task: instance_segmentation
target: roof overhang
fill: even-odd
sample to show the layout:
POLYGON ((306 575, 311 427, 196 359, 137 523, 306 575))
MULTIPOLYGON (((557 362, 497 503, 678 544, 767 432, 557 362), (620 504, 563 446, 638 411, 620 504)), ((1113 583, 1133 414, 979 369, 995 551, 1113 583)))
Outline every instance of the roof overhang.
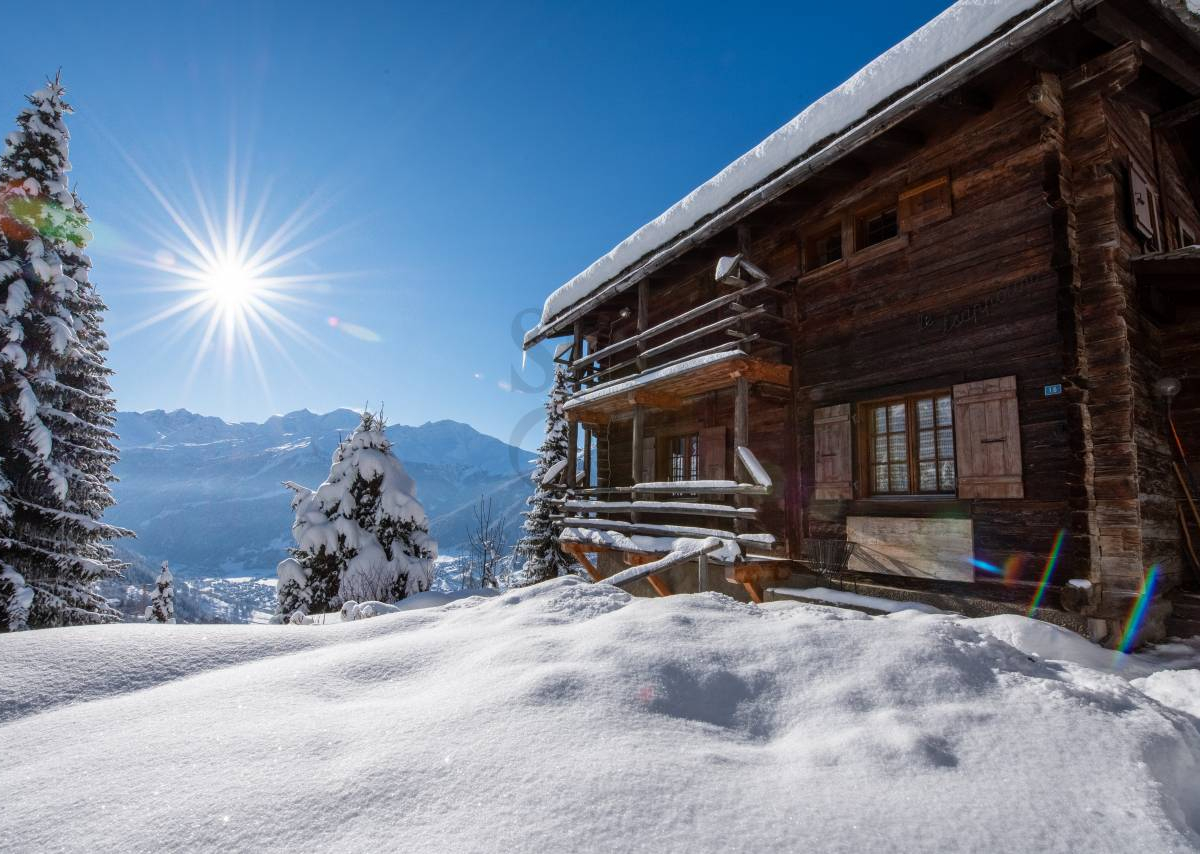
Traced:
MULTIPOLYGON (((545 339, 564 334, 575 320, 628 289, 690 250, 896 125, 984 71, 1013 56, 1068 20, 1077 19, 1105 0, 1051 0, 1022 13, 924 79, 897 92, 870 110, 867 114, 831 138, 822 141, 761 182, 741 194, 705 218, 657 246, 551 318, 544 318, 524 335, 523 349, 528 349, 545 339)), ((1188 0, 1153 0, 1172 18, 1186 23, 1193 40, 1200 39, 1200 24, 1187 5, 1188 0)))

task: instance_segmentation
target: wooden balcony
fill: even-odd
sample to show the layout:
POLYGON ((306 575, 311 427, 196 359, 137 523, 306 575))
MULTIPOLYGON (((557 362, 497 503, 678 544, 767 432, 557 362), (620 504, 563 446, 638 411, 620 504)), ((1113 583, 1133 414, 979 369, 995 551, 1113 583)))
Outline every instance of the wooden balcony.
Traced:
POLYGON ((591 424, 604 424, 617 414, 631 411, 638 405, 661 409, 679 409, 688 399, 718 389, 735 387, 740 377, 751 383, 764 383, 786 387, 790 384, 790 366, 749 356, 738 350, 703 355, 650 370, 631 378, 591 388, 575 395, 564 406, 570 421, 591 424))

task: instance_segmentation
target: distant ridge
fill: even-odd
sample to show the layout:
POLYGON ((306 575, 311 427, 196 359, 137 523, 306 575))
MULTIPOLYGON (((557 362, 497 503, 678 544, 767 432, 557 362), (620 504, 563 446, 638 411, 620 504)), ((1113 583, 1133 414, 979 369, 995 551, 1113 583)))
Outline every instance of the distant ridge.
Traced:
MULTIPOLYGON (((167 559, 182 576, 250 575, 271 573, 291 543, 289 495, 279 483, 287 479, 315 487, 324 480, 339 437, 352 430, 360 416, 348 408, 318 414, 305 409, 271 417, 262 422, 230 422, 184 410, 119 411, 116 428, 121 459, 115 469, 120 480, 113 488, 118 502, 106 518, 135 531, 139 538, 129 546, 152 561, 167 559)), ((431 529, 445 553, 457 552, 465 545, 471 506, 482 496, 490 498, 515 532, 529 491, 528 469, 533 453, 482 433, 461 422, 440 419, 417 426, 393 425, 387 429, 398 455, 418 482, 418 495, 430 515, 431 529)))

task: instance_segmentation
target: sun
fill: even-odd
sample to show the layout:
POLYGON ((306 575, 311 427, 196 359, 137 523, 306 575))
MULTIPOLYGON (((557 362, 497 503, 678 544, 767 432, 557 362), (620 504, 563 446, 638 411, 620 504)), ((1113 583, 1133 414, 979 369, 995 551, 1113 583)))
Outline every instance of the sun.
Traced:
POLYGON ((338 229, 309 233, 323 212, 309 203, 281 215, 273 229, 267 227, 271 206, 265 193, 250 205, 248 183, 238 175, 231 156, 224 204, 215 204, 193 179, 194 205, 190 212, 170 200, 131 159, 127 161, 162 207, 166 222, 145 226, 158 248, 149 257, 129 256, 130 261, 150 270, 153 284, 146 290, 172 293, 175 297, 169 304, 115 335, 113 339, 167 323, 171 341, 193 341, 189 387, 210 355, 221 355, 227 376, 244 367, 252 370, 266 395, 270 393, 260 351, 261 345, 275 350, 297 375, 303 376, 292 357, 290 343, 327 355, 329 351, 301 321, 298 312, 324 316, 314 298, 329 291, 331 281, 350 275, 345 273, 294 273, 288 268, 306 260, 314 248, 338 235, 338 229))
POLYGON ((206 291, 209 298, 219 308, 228 312, 241 312, 254 303, 257 292, 261 290, 261 285, 253 270, 248 268, 238 261, 227 261, 202 272, 201 287, 206 291))

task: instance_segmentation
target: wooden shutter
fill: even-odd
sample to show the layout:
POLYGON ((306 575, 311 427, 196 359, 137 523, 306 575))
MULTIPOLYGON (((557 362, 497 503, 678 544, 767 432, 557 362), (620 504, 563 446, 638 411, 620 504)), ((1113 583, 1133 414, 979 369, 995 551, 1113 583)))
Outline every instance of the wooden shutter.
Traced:
POLYGON ((815 409, 814 416, 815 500, 840 500, 853 498, 851 411, 850 403, 815 409))
POLYGON ((942 176, 907 189, 898 196, 898 220, 899 230, 904 233, 945 220, 952 215, 952 202, 950 182, 948 176, 942 176))
POLYGON ((726 480, 726 428, 722 426, 701 429, 699 436, 699 480, 726 480))
POLYGON ((958 493, 960 498, 1023 498, 1023 491, 1019 417, 1015 375, 958 385, 953 387, 958 493))
POLYGON ((642 475, 638 482, 654 482, 657 468, 656 462, 657 458, 655 437, 651 436, 645 436, 642 441, 642 464, 641 469, 642 475))

